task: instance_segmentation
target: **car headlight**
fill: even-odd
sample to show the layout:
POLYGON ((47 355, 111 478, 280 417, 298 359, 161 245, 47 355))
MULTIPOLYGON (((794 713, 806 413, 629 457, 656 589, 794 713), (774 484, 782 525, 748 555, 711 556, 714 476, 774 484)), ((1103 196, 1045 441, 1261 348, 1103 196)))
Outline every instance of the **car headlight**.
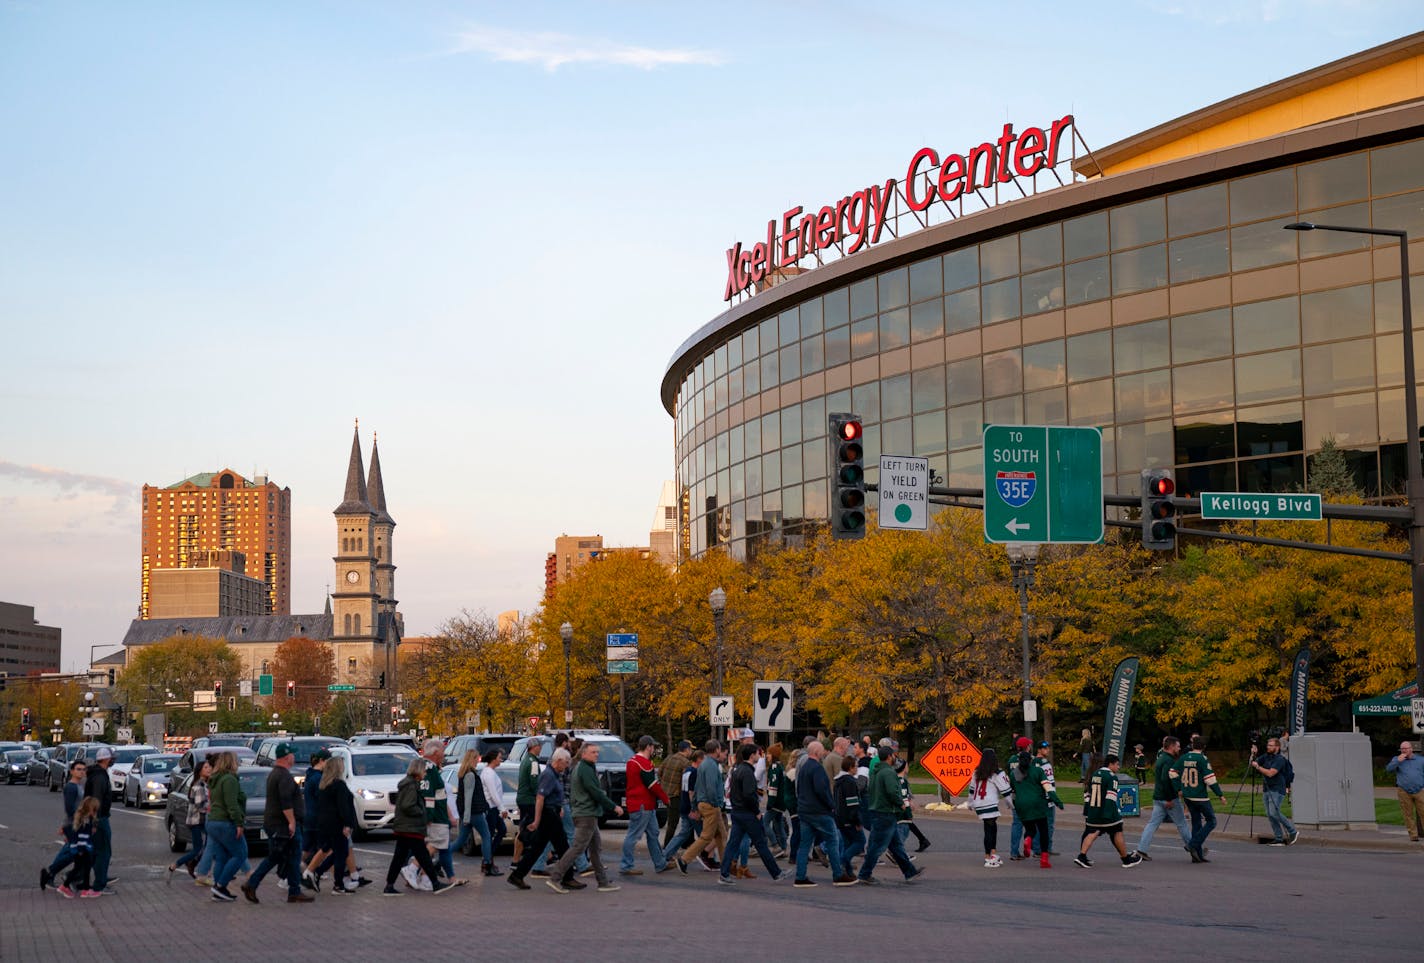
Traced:
POLYGON ((368 801, 380 800, 386 798, 386 793, 377 790, 369 789, 362 789, 357 793, 361 799, 368 801))
POLYGON ((150 780, 146 782, 146 788, 152 790, 163 789, 164 784, 155 780, 150 780))

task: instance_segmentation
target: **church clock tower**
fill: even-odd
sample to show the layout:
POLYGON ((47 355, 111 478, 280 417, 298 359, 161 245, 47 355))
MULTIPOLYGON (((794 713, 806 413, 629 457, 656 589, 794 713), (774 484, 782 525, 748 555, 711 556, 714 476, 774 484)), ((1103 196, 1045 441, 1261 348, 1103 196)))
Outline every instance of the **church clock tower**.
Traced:
POLYGON ((380 632, 379 618, 381 593, 377 583, 378 560, 377 553, 377 512, 370 501, 360 445, 358 424, 353 437, 343 500, 335 510, 338 555, 334 556, 336 589, 332 594, 333 609, 331 638, 337 661, 338 676, 348 678, 350 659, 356 659, 358 664, 373 657, 380 632))

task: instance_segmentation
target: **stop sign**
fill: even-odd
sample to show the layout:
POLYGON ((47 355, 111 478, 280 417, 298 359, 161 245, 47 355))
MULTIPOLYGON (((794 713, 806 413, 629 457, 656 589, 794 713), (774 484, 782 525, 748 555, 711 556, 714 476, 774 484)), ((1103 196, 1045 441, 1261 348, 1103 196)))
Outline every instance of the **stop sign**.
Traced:
POLYGON ((958 795, 968 784, 982 757, 981 751, 956 727, 952 727, 921 759, 921 765, 952 795, 958 795))

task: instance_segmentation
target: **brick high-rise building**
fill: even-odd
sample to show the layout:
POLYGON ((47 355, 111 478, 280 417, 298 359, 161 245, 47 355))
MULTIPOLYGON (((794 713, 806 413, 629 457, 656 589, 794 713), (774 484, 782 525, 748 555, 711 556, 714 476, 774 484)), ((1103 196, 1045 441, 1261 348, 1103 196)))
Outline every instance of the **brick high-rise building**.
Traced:
POLYGON ((246 570, 240 572, 265 583, 265 614, 290 615, 291 493, 260 476, 251 481, 228 468, 218 472, 198 474, 167 487, 143 486, 142 553, 140 619, 151 618, 151 573, 159 569, 215 568, 215 553, 243 553, 246 570))

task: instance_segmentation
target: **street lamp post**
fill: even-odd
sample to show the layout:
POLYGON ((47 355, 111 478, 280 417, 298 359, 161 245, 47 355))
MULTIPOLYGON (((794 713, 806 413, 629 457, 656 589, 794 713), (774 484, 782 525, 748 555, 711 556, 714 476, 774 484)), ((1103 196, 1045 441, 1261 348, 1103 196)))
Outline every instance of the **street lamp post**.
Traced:
POLYGON ((724 695, 724 618, 727 596, 723 588, 718 586, 709 593, 709 603, 713 617, 715 641, 714 682, 714 696, 724 695))
MULTIPOLYGON (((84 693, 84 705, 83 709, 84 715, 86 721, 93 717, 94 705, 94 694, 91 690, 84 693)), ((86 734, 86 741, 92 743, 93 739, 92 734, 86 734)))
POLYGON ((573 626, 568 622, 564 622, 560 627, 560 633, 563 644, 565 667, 564 706, 564 722, 566 727, 572 727, 573 713, 571 701, 571 648, 574 632, 573 626))
POLYGON ((1022 693, 1024 716, 1024 736, 1033 740, 1033 723, 1030 710, 1032 702, 1030 636, 1029 632, 1030 618, 1028 603, 1028 592, 1034 583, 1035 571, 1039 547, 1038 543, 1006 543, 1006 549, 1012 570, 1012 583, 1019 596, 1021 619, 1022 693))
POLYGON ((1410 511, 1409 538, 1411 562, 1411 579, 1417 695, 1424 696, 1424 470, 1419 451, 1420 427, 1417 398, 1417 384, 1413 337, 1407 231, 1379 228, 1328 225, 1309 222, 1296 222, 1285 226, 1286 230, 1301 231, 1317 230, 1390 237, 1397 241, 1400 255, 1405 413, 1407 440, 1407 501, 1410 511))

